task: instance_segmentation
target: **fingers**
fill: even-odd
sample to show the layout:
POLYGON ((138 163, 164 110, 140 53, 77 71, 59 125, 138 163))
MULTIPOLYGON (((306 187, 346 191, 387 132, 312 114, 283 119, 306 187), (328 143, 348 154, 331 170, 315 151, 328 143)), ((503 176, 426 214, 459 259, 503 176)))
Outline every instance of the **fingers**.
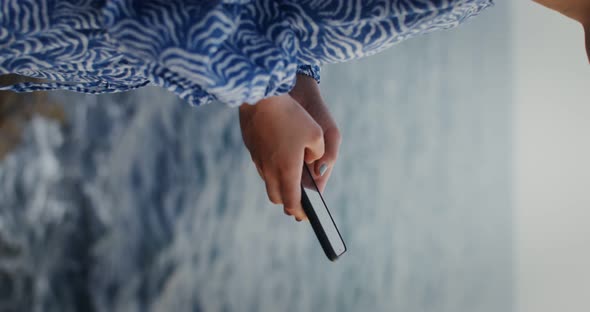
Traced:
MULTIPOLYGON (((265 182, 268 197, 271 203, 278 205, 283 204, 284 206, 284 213, 293 217, 298 221, 307 220, 307 217, 301 205, 301 170, 289 167, 284 169, 276 169, 270 170, 265 168, 264 172, 257 166, 258 169, 265 182)), ((301 159, 292 163, 302 163, 301 159)))
POLYGON ((319 159, 324 155, 325 151, 324 140, 324 136, 323 131, 319 125, 315 124, 314 126, 309 129, 309 136, 306 142, 304 158, 305 163, 311 163, 319 159))
POLYGON ((281 196, 279 180, 274 176, 276 175, 269 174, 265 174, 264 177, 264 182, 265 180, 267 194, 270 201, 272 203, 277 205, 282 204, 282 198, 281 196))
POLYGON ((281 196, 283 201, 284 209, 286 214, 294 216, 297 221, 301 221, 308 219, 302 207, 301 202, 301 181, 300 179, 301 175, 300 170, 292 169, 288 169, 288 171, 284 171, 281 176, 281 196))
POLYGON ((334 165, 337 159, 341 143, 341 136, 337 128, 333 130, 329 130, 325 132, 324 140, 325 144, 325 152, 321 158, 315 161, 314 170, 315 175, 314 178, 319 178, 325 175, 327 170, 330 170, 334 165))
POLYGON ((325 152, 323 156, 319 159, 315 161, 312 168, 314 179, 319 190, 323 192, 328 181, 331 175, 333 169, 337 160, 342 139, 340 134, 337 128, 333 128, 325 132, 325 152))

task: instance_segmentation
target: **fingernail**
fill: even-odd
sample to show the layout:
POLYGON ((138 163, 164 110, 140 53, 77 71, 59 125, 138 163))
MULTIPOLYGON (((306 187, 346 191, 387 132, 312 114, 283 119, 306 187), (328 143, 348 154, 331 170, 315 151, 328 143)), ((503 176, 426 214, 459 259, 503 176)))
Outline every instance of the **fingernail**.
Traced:
POLYGON ((328 165, 326 164, 322 164, 319 169, 320 176, 323 176, 327 170, 328 169, 328 165))

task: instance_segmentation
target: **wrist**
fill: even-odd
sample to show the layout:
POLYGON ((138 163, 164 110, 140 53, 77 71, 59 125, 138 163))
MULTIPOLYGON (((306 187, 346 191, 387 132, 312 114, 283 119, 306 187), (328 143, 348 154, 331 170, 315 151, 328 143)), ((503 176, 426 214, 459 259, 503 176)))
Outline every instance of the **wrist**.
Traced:
POLYGON ((311 77, 304 75, 297 75, 296 83, 294 87, 290 92, 290 96, 296 100, 300 105, 307 109, 313 106, 323 104, 323 99, 322 99, 318 83, 311 77))
POLYGON ((239 108, 240 116, 245 117, 250 117, 255 114, 272 112, 278 109, 283 109, 290 99, 290 94, 283 94, 285 95, 274 96, 263 99, 254 104, 250 104, 246 103, 242 104, 239 108))

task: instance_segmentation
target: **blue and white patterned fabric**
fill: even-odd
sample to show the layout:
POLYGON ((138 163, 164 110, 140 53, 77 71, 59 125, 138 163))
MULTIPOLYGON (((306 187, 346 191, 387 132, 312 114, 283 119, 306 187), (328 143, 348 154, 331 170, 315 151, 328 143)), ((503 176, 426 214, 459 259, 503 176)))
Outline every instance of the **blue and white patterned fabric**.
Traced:
POLYGON ((255 103, 265 97, 286 93, 293 87, 297 72, 319 78, 319 65, 340 62, 375 54, 405 39, 435 30, 454 27, 492 4, 492 0, 6 0, 0 0, 0 74, 12 73, 48 80, 43 83, 25 83, 2 88, 20 92, 40 90, 63 89, 89 93, 120 92, 152 84, 167 88, 195 106, 216 100, 235 106, 244 103, 255 103))

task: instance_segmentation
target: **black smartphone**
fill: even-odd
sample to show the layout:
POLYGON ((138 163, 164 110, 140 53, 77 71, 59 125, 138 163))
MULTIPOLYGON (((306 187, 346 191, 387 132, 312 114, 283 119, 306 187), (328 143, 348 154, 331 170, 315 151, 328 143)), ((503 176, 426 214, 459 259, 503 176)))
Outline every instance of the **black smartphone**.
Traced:
POLYGON ((302 180, 302 206, 320 243, 320 244, 329 260, 334 261, 338 259, 341 255, 345 253, 347 249, 338 229, 319 190, 307 165, 304 164, 302 180))

